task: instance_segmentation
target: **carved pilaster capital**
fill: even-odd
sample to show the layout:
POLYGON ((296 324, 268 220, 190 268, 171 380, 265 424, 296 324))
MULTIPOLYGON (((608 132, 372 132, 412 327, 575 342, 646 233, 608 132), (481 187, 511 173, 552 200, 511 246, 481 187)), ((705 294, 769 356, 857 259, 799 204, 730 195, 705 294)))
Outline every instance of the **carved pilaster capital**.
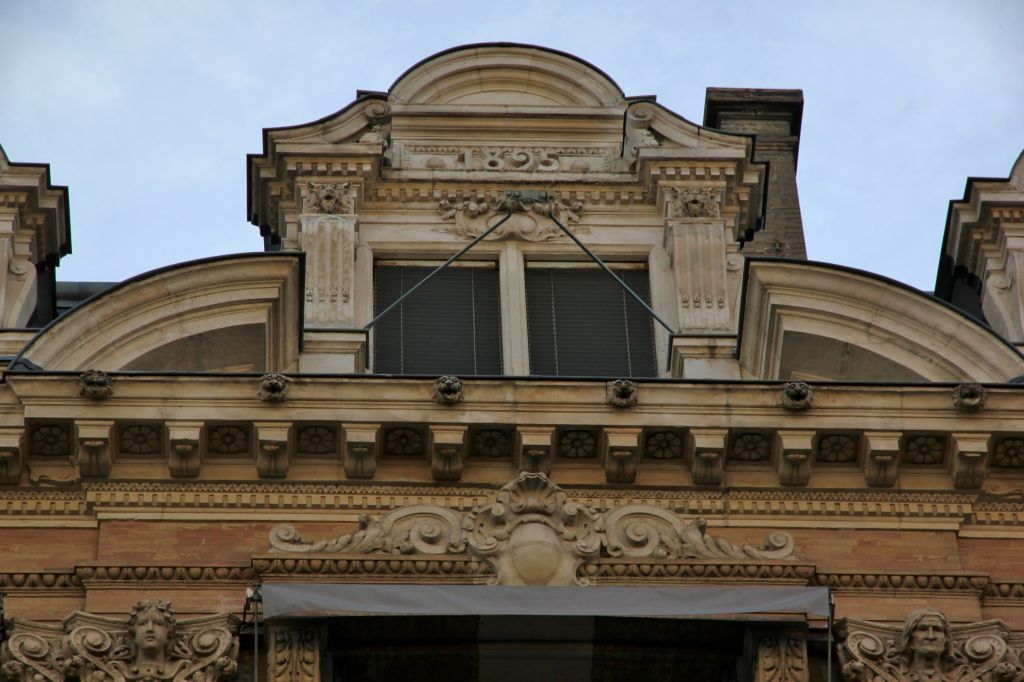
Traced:
POLYGON ((11 622, 6 642, 1 655, 0 678, 8 682, 62 682, 66 680, 118 680, 124 682, 183 682, 187 681, 226 682, 236 676, 238 655, 237 618, 229 613, 177 620, 169 601, 145 600, 136 603, 126 617, 114 618, 77 611, 65 619, 60 627, 16 619, 11 622))

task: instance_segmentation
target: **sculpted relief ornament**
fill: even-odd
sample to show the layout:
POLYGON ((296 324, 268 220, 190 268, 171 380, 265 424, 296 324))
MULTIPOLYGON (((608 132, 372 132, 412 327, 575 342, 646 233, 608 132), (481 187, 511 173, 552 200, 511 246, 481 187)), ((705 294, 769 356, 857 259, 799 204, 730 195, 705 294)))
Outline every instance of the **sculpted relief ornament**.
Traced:
MULTIPOLYGON (((488 236, 488 240, 518 239, 535 242, 548 242, 556 240, 568 239, 561 229, 548 218, 549 214, 554 214, 563 225, 579 222, 584 208, 583 202, 564 199, 552 199, 545 201, 526 203, 504 196, 495 199, 477 198, 463 198, 451 196, 439 202, 438 209, 443 219, 454 220, 454 225, 435 228, 436 231, 452 235, 460 239, 472 240, 484 233, 487 229, 503 218, 511 208, 513 215, 500 227, 488 236)), ((585 228, 575 228, 575 234, 585 234, 590 231, 585 228)))
POLYGON ((77 612, 65 619, 62 627, 13 619, 8 627, 8 637, 0 654, 0 678, 6 682, 62 682, 67 679, 85 682, 219 682, 234 679, 237 669, 238 644, 237 635, 237 618, 229 614, 177 620, 169 602, 147 600, 136 603, 128 619, 118 619, 77 612))
POLYGON ((785 532, 773 532, 762 547, 740 546, 707 535, 704 519, 685 519, 657 506, 630 505, 602 512, 572 500, 542 473, 523 473, 498 491, 492 500, 465 513, 434 505, 416 505, 400 508, 380 517, 362 516, 357 531, 331 539, 315 541, 304 539, 292 525, 277 525, 270 533, 271 552, 369 554, 428 555, 469 553, 490 563, 495 571, 494 583, 504 585, 582 585, 588 582, 579 569, 582 565, 602 557, 717 560, 793 560, 794 539, 785 532))
POLYGON ((910 614, 902 627, 844 618, 837 625, 839 640, 839 653, 844 679, 849 682, 1024 682, 1024 638, 1013 635, 1001 621, 986 621, 951 627, 943 612, 925 607, 910 614))

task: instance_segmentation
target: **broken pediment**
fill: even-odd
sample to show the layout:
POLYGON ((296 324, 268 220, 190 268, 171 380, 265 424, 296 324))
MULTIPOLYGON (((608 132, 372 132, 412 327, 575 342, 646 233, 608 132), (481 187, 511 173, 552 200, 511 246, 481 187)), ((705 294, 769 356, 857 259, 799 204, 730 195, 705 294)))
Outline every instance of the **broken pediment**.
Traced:
POLYGON ((629 505, 602 512, 574 500, 544 474, 524 472, 499 490, 491 499, 465 513, 434 505, 415 505, 399 508, 380 517, 362 516, 356 531, 323 540, 307 540, 290 524, 277 525, 270 533, 271 552, 291 554, 401 555, 469 555, 492 566, 495 583, 506 585, 561 585, 586 584, 588 580, 581 566, 603 559, 652 560, 770 561, 794 559, 794 540, 787 532, 770 533, 763 546, 739 545, 706 534, 706 523, 702 518, 686 519, 659 507, 648 505, 629 505))

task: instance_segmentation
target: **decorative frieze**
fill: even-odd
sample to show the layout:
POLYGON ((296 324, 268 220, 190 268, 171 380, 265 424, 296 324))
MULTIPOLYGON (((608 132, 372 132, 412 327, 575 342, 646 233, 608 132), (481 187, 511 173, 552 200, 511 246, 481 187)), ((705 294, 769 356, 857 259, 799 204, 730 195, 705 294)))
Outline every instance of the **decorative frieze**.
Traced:
POLYGON ((682 459, 684 454, 684 437, 675 431, 665 430, 658 430, 647 433, 644 445, 644 457, 651 460, 663 460, 682 459))
POLYGON ((294 527, 284 524, 276 526, 270 533, 271 551, 293 554, 333 553, 363 555, 460 555, 466 552, 493 565, 497 583, 511 585, 564 585, 587 582, 579 568, 602 557, 632 559, 652 559, 793 560, 794 540, 787 532, 771 532, 762 547, 740 546, 707 535, 704 519, 687 520, 661 508, 645 505, 626 505, 603 513, 569 499, 567 494, 542 474, 524 473, 497 492, 492 499, 464 514, 446 507, 419 505, 399 508, 381 517, 362 516, 357 530, 332 539, 313 541, 304 539, 294 527))
POLYGON ((567 146, 550 147, 478 146, 403 144, 399 156, 398 167, 405 169, 538 173, 570 172, 574 173, 605 172, 612 170, 612 160, 618 156, 618 149, 610 146, 577 147, 567 146))
POLYGON ((1024 678, 1024 661, 1021 657, 1024 638, 1015 635, 1000 621, 987 621, 952 626, 943 613, 930 607, 911 612, 901 627, 845 618, 835 625, 839 640, 838 650, 843 677, 847 682, 893 682, 970 680, 974 682, 1014 682, 1024 678))
POLYGON ((238 646, 238 618, 228 614, 178 620, 169 602, 163 601, 146 600, 135 603, 128 617, 121 619, 76 612, 64 620, 62 627, 14 619, 9 627, 1 656, 0 677, 7 682, 25 682, 77 680, 111 680, 127 682, 219 682, 233 679, 237 670, 238 646))

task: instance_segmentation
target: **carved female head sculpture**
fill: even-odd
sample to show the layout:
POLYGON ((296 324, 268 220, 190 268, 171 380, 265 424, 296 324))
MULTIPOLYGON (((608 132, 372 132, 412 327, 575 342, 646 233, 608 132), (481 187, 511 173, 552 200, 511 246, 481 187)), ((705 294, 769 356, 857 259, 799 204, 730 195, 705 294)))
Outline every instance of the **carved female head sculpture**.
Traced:
POLYGON ((167 660, 175 633, 175 617, 169 603, 165 601, 146 600, 136 603, 129 618, 129 626, 136 649, 135 664, 164 664, 167 660))
POLYGON ((946 660, 951 659, 953 642, 948 621, 943 613, 931 608, 922 608, 911 613, 905 622, 901 642, 903 654, 910 671, 931 670, 939 670, 946 660))

